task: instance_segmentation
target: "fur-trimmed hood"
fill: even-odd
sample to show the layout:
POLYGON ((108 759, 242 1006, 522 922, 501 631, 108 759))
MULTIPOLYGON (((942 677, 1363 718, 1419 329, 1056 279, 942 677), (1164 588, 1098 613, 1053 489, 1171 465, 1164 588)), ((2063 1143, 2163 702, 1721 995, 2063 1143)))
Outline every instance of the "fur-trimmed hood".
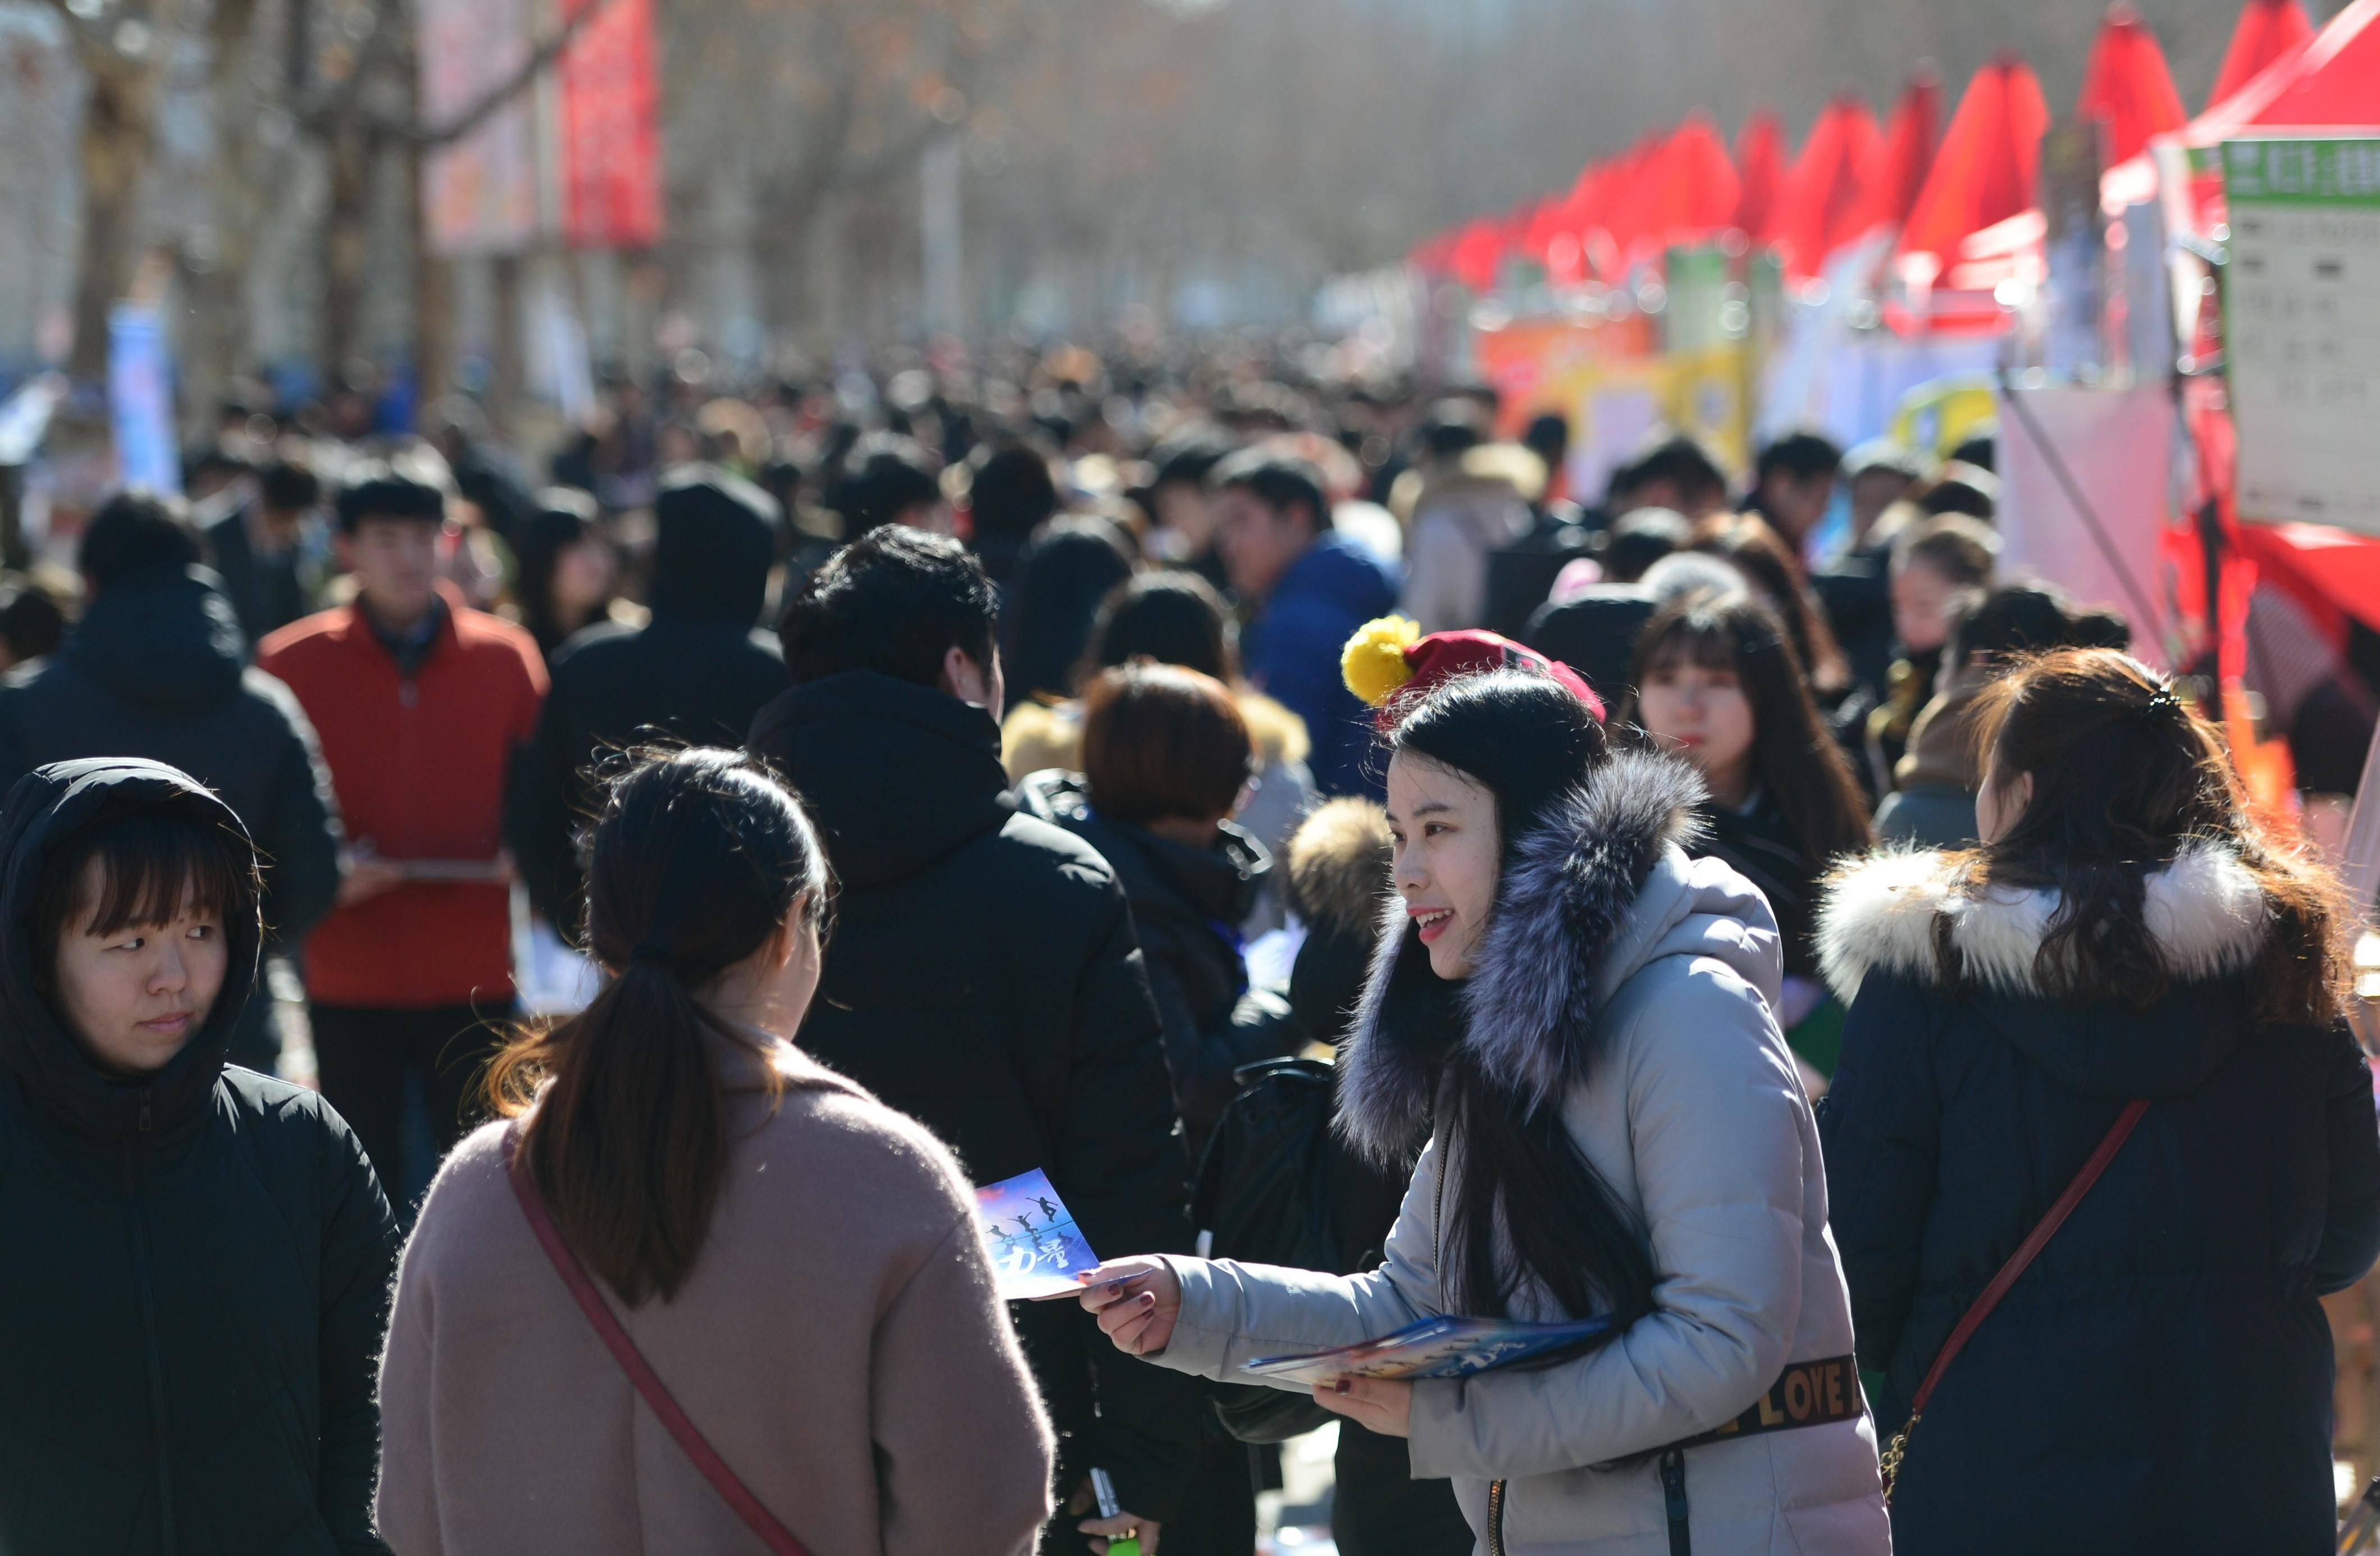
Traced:
POLYGON ((1709 956, 1726 963, 1775 1007, 1781 975, 1780 944, 1773 916, 1756 890, 1718 859, 1688 859, 1704 788, 1691 766, 1668 756, 1630 753, 1617 756, 1558 803, 1549 820, 1519 841, 1504 872, 1473 977, 1459 984, 1437 979, 1400 898, 1387 898, 1373 966, 1342 1058, 1340 1128, 1352 1141, 1385 1161, 1407 1157, 1427 1139, 1440 1063, 1453 1041, 1467 1042, 1489 1067, 1542 1104, 1586 1080, 1603 1044, 1599 1014, 1621 986, 1660 957, 1709 956))
MULTIPOLYGON (((2049 891, 1999 891, 1969 895, 1951 856, 1933 851, 1885 850, 1842 869, 1827 884, 1817 933, 1821 966, 1830 987, 1848 1003, 1872 968, 1935 986, 1946 982, 1936 942, 1937 919, 1949 919, 1949 934, 1966 979, 1992 994, 2031 998, 2041 993, 2035 976, 2035 958, 2059 899, 2049 891)), ((2228 845, 2208 840, 2190 845, 2145 881, 2145 926, 2177 982, 2196 983, 2239 972, 2255 959, 2269 930, 2268 904, 2253 875, 2228 845)))
POLYGON ((1369 937, 1376 927, 1391 872, 1391 845, 1382 807, 1369 799, 1353 796, 1331 799, 1318 807, 1298 827, 1287 845, 1283 891, 1288 906, 1313 932, 1369 937))

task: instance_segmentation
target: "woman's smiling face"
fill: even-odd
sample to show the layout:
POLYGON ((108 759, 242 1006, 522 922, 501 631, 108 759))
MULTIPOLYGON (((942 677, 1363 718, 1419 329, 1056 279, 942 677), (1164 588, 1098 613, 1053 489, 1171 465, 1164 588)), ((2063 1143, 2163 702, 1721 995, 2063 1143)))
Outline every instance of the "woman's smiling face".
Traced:
POLYGON ((1440 762, 1410 751, 1393 757, 1387 774, 1387 812, 1393 845, 1393 881, 1428 954, 1432 969, 1442 979, 1468 978, 1497 895, 1501 851, 1495 796, 1484 784, 1440 762))

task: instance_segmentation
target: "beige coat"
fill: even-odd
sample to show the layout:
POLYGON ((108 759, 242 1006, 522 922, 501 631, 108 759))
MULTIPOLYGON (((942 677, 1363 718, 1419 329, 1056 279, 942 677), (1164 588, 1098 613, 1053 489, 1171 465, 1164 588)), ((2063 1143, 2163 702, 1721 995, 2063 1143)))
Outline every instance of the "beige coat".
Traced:
MULTIPOLYGON (((792 1080, 780 1112, 768 1115, 754 1059, 728 1060, 736 1148, 699 1262, 674 1301, 613 1310, 692 1421, 763 1504, 816 1556, 1028 1552, 1049 1512, 1052 1437, 994 1287, 969 1188, 952 1156, 921 1126, 786 1047, 775 1061, 792 1080)), ((504 1173, 503 1125, 490 1124, 465 1140, 441 1170, 403 1259, 381 1380, 384 1444, 376 1510, 381 1534, 400 1556, 765 1552, 637 1395, 535 1241, 504 1173)))

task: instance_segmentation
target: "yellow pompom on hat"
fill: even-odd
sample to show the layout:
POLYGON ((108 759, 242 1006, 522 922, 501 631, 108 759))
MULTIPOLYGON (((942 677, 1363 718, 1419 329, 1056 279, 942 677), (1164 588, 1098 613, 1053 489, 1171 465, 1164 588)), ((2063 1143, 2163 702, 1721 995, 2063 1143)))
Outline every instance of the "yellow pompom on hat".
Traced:
POLYGON ((1422 638, 1417 622, 1402 616, 1392 615, 1367 622, 1345 643, 1342 660, 1342 677, 1348 689, 1366 705, 1377 710, 1385 707, 1390 699, 1411 681, 1414 672, 1405 652, 1422 638))

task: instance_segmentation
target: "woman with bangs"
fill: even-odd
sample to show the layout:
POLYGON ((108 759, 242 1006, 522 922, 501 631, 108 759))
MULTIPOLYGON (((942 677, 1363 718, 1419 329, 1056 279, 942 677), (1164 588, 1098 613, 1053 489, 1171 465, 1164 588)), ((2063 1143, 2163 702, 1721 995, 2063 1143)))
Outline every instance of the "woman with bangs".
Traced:
POLYGON ((1775 914, 1783 942, 1785 978, 1779 1018, 1796 1052, 1823 1077, 1830 1073, 1840 1040, 1840 1007, 1830 1003, 1818 976, 1815 913, 1817 883, 1835 857, 1862 852, 1874 841, 1866 808, 1847 760, 1827 732, 1787 626, 1770 607, 1747 593, 1703 594, 1677 602, 1648 623, 1638 647, 1631 698, 1619 722, 1639 725, 1654 745, 1685 758, 1701 772, 1708 792, 1700 810, 1706 834, 1699 850, 1725 861, 1759 888, 1775 914))
POLYGON ((388 1205, 356 1137, 316 1093, 226 1064, 225 1054, 255 977, 260 935, 257 855, 238 817, 187 774, 152 761, 100 759, 53 764, 20 780, 0 810, 0 1550, 35 1551, 382 1552, 370 1515, 380 1425, 372 1383, 395 1244, 388 1205))

